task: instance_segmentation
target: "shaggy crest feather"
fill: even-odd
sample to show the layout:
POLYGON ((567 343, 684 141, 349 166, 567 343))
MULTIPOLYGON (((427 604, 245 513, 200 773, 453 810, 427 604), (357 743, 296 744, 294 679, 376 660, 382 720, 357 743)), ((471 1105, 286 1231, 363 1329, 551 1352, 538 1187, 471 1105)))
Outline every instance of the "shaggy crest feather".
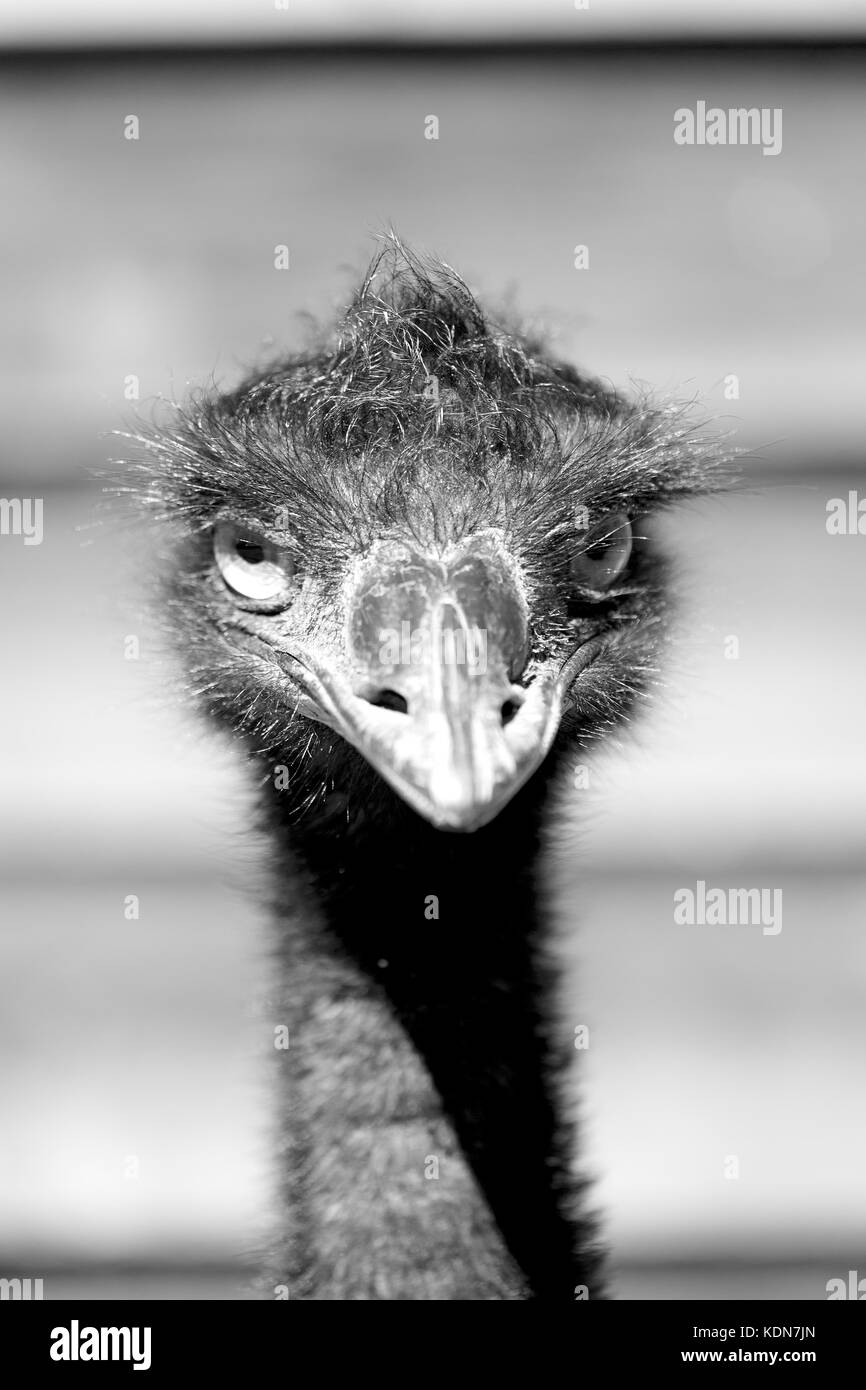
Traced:
POLYGON ((378 253, 333 336, 311 353, 286 358, 224 395, 200 394, 134 435, 146 458, 128 466, 144 483, 143 499, 173 519, 206 525, 218 507, 236 507, 263 517, 277 515, 303 544, 365 543, 376 524, 398 520, 415 529, 421 512, 430 534, 454 538, 477 523, 514 525, 541 552, 572 526, 576 501, 592 509, 631 506, 638 512, 708 490, 717 447, 682 405, 654 406, 646 398, 631 401, 566 364, 543 359, 517 336, 489 323, 465 283, 446 264, 423 260, 393 241, 378 253), (456 483, 459 505, 448 507, 447 487, 456 483), (431 488, 436 492, 431 506, 422 505, 431 488))

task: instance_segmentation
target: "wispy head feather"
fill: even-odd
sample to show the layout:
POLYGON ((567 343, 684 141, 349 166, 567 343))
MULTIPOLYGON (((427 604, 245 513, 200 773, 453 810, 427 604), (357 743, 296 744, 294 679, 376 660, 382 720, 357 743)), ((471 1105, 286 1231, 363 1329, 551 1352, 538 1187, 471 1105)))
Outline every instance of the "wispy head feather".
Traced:
POLYGON ((517 530, 515 541, 530 553, 550 546, 580 504, 590 511, 621 507, 639 513, 716 486, 717 442, 708 439, 688 408, 622 396, 596 379, 543 354, 540 343, 506 330, 485 315, 464 281, 445 263, 417 256, 391 237, 378 252, 340 322, 310 350, 281 360, 226 394, 200 393, 183 406, 168 408, 133 437, 144 456, 129 464, 125 482, 138 478, 142 498, 164 514, 197 530, 221 510, 266 519, 277 511, 310 551, 364 545, 383 523, 401 525, 428 542, 449 541, 480 523, 517 530))

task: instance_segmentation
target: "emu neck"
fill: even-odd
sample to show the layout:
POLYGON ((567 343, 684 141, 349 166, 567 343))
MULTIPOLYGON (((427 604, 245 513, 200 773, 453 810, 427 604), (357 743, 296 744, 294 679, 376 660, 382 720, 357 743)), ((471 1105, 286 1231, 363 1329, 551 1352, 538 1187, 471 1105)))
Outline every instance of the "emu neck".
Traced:
POLYGON ((303 1167, 307 1204, 345 1217, 345 1232, 328 1231, 325 1246, 354 1251, 372 1292, 322 1293, 321 1222, 309 1216, 295 1243, 304 1248, 301 1297, 575 1298, 575 1286, 598 1287, 590 1230, 574 1219, 579 1187, 572 1178, 572 1128, 561 1118, 558 1091, 569 1056, 570 1027, 555 1024, 550 963, 545 963, 544 895, 536 875, 545 787, 538 782, 524 792, 489 826, 466 837, 443 833, 404 813, 387 831, 351 814, 331 826, 289 831, 293 850, 307 870, 318 925, 302 939, 290 922, 286 950, 288 998, 300 987, 305 1000, 298 1030, 302 1078, 295 1090, 297 1108, 309 1108, 310 1091, 327 1092, 331 1140, 317 1172, 309 1129, 303 1167), (416 1286, 410 1258, 390 1269, 400 1242, 409 1242, 416 1264, 432 1260, 433 1276, 416 1286), (338 1184, 369 1189, 365 1164, 378 1174, 360 1219, 338 1184), (334 1173, 333 1190, 315 1197, 329 1165, 340 1168, 347 1155, 354 1155, 352 1172, 334 1173))

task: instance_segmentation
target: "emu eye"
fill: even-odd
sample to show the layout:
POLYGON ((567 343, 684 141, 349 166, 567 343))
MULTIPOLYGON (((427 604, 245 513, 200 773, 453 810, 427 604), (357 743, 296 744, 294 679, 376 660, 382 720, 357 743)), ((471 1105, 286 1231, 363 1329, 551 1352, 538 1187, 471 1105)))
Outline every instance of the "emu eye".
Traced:
POLYGON ((294 587, 294 566, 290 557, 267 539, 231 522, 221 522, 216 526, 214 534, 214 556, 223 580, 235 594, 253 603, 269 607, 282 607, 288 602, 294 587))
POLYGON ((632 550, 632 529, 626 513, 609 513, 601 518, 587 530, 580 541, 578 553, 571 560, 571 577, 577 584, 597 591, 606 589, 617 579, 627 566, 632 550))

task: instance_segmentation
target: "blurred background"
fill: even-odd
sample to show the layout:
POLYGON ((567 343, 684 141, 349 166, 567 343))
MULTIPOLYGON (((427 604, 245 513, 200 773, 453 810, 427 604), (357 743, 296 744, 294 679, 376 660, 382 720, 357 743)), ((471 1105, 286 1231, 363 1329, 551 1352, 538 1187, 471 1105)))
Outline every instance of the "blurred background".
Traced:
POLYGON ((863 734, 866 535, 827 533, 827 501, 864 496, 864 16, 853 4, 572 4, 518 0, 437 5, 366 3, 88 5, 7 3, 0 18, 2 497, 44 499, 43 543, 0 534, 0 1050, 0 1277, 44 1277, 46 1296, 237 1297, 239 1258, 270 1206, 263 1037, 253 1001, 268 986, 268 934, 259 901, 262 852, 251 832, 252 777, 234 752, 181 718, 146 610, 147 537, 101 517, 98 469, 125 448, 108 434, 194 382, 227 384, 346 301, 383 228, 452 262, 489 306, 507 302, 548 327, 559 353, 612 380, 694 398, 746 451, 744 492, 684 510, 665 524, 680 569, 680 624, 667 693, 632 739, 601 757, 573 798, 574 831, 561 866, 561 914, 576 1020, 591 1027, 578 1078, 589 1163, 614 1256, 621 1298, 824 1298, 828 1279, 866 1272, 866 868, 866 749, 863 734), (672 893, 696 883, 783 889, 783 931, 673 925, 672 893), (709 106, 783 109, 783 150, 675 145, 672 113, 702 100, 709 106), (278 245, 289 247, 289 269, 274 269, 278 245), (588 247, 589 268, 575 269, 575 247, 588 247))

